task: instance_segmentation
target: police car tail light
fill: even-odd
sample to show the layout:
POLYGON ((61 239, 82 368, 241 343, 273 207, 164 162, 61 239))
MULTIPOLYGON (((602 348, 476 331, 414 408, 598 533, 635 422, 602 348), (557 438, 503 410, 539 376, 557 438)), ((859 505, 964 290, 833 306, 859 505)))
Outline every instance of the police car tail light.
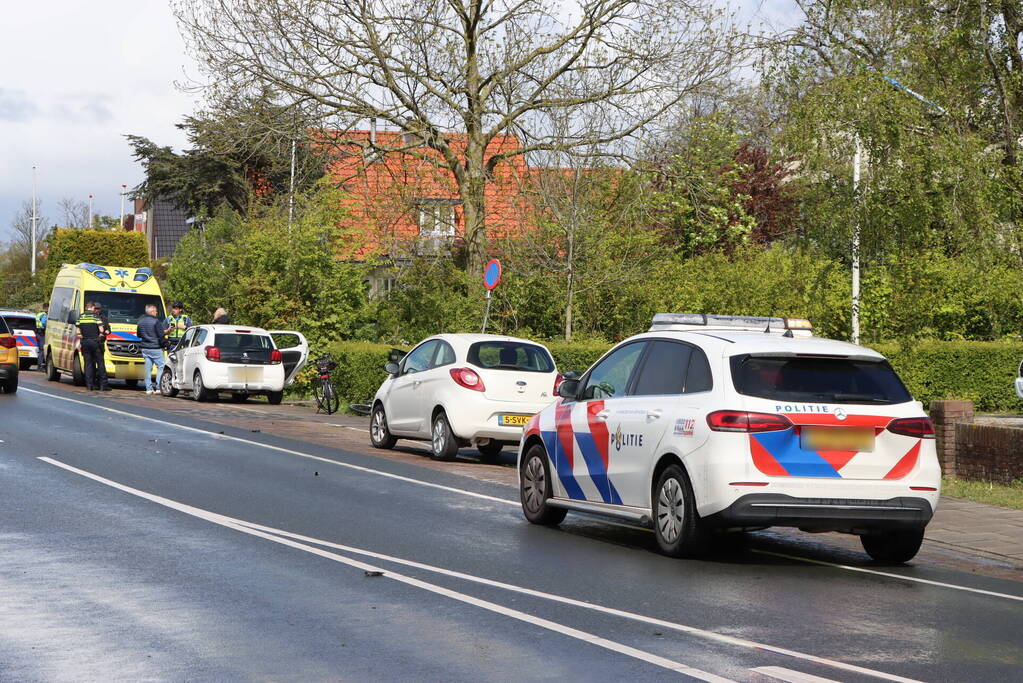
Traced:
POLYGON ((213 361, 221 361, 221 351, 218 347, 214 346, 208 346, 205 350, 205 355, 208 360, 213 361))
POLYGON ((271 364, 280 364, 283 359, 281 351, 277 349, 273 349, 270 353, 270 360, 271 364))
POLYGON ((887 425, 887 430, 896 434, 919 438, 927 438, 931 439, 935 438, 934 428, 932 423, 927 417, 914 417, 912 418, 901 418, 893 420, 887 425))
POLYGON ((730 410, 720 410, 708 414, 707 422, 711 430, 723 432, 738 432, 747 433, 777 431, 786 430, 793 426, 792 422, 783 415, 730 410))
POLYGON ((16 347, 17 343, 16 339, 12 337, 0 337, 0 347, 11 349, 16 347))
POLYGON ((450 374, 453 380, 462 387, 472 390, 481 392, 485 391, 485 387, 483 381, 476 372, 468 368, 457 368, 450 370, 450 374))

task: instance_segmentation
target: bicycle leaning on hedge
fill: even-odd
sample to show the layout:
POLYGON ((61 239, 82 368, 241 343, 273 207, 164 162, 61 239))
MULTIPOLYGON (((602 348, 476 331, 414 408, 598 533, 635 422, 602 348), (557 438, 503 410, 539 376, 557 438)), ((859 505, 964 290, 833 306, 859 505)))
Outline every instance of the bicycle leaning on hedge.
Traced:
POLYGON ((331 373, 338 365, 329 352, 315 359, 318 376, 318 381, 314 385, 313 390, 317 405, 317 412, 323 412, 329 415, 339 411, 340 398, 337 393, 331 379, 331 373))

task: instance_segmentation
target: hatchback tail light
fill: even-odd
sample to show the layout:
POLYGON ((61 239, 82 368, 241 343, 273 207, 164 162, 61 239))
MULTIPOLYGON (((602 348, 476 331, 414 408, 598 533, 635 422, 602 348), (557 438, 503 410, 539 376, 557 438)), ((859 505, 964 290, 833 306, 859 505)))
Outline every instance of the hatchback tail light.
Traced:
POLYGON ((793 426, 792 422, 783 415, 730 410, 720 410, 708 414, 707 422, 712 431, 751 433, 787 430, 793 426))
POLYGON ((0 347, 10 349, 17 347, 17 342, 15 338, 11 337, 0 337, 0 347))
POLYGON ((205 349, 205 355, 207 360, 219 362, 221 359, 221 351, 218 347, 214 346, 207 346, 205 349))
POLYGON ((280 364, 283 359, 281 351, 277 349, 273 349, 270 353, 270 364, 280 364))
POLYGON ((484 392, 485 388, 483 381, 476 372, 468 368, 458 368, 450 370, 450 374, 453 380, 462 387, 475 391, 484 392))
POLYGON ((932 423, 927 417, 914 417, 912 418, 901 418, 893 420, 887 425, 887 430, 896 434, 925 439, 935 437, 934 428, 932 423))

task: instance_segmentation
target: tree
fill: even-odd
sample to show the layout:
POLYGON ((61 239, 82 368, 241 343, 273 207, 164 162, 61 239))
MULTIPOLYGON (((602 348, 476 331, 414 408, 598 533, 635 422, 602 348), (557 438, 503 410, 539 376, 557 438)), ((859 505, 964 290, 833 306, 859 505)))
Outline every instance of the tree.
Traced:
POLYGON ((60 213, 60 226, 65 228, 84 229, 89 227, 89 206, 87 202, 69 197, 64 197, 58 203, 58 210, 60 213))
POLYGON ((145 168, 145 180, 133 189, 134 195, 152 200, 157 197, 170 197, 193 216, 212 216, 224 202, 234 211, 246 213, 253 198, 264 200, 309 190, 324 173, 327 161, 308 138, 308 124, 297 109, 276 103, 273 92, 262 90, 250 96, 218 103, 194 116, 188 116, 177 127, 186 132, 190 147, 179 154, 168 146, 161 146, 142 136, 126 135, 136 160, 145 168), (295 172, 292 177, 292 160, 295 172))
POLYGON ((212 81, 214 99, 271 88, 321 122, 321 130, 347 130, 362 120, 377 119, 407 132, 405 150, 451 172, 462 200, 470 272, 478 272, 486 252, 486 186, 496 167, 513 155, 568 151, 597 144, 618 151, 670 109, 731 70, 745 47, 711 0, 680 3, 668 0, 581 0, 562 2, 539 0, 450 0, 409 0, 398 5, 378 0, 272 0, 242 4, 231 0, 177 0, 174 14, 212 81), (548 113, 601 111, 602 116, 581 116, 572 136, 550 135, 548 113), (499 134, 518 134, 522 144, 514 148, 491 145, 499 134), (447 133, 458 130, 458 142, 447 133))

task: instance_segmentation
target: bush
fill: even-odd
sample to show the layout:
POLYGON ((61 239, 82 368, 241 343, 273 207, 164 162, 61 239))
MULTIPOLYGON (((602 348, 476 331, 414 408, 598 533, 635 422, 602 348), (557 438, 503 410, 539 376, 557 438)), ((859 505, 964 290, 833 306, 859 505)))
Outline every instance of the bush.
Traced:
POLYGON ((142 233, 99 230, 59 229, 54 231, 49 240, 49 252, 44 291, 49 292, 62 265, 66 263, 74 264, 83 263, 134 268, 151 266, 146 238, 142 233))
POLYGON ((1013 342, 929 341, 910 345, 890 342, 871 346, 886 356, 916 399, 922 401, 926 409, 932 400, 956 399, 973 401, 976 412, 1020 412, 1023 404, 1014 392, 1014 381, 1020 361, 1023 357, 1023 346, 1013 342))

